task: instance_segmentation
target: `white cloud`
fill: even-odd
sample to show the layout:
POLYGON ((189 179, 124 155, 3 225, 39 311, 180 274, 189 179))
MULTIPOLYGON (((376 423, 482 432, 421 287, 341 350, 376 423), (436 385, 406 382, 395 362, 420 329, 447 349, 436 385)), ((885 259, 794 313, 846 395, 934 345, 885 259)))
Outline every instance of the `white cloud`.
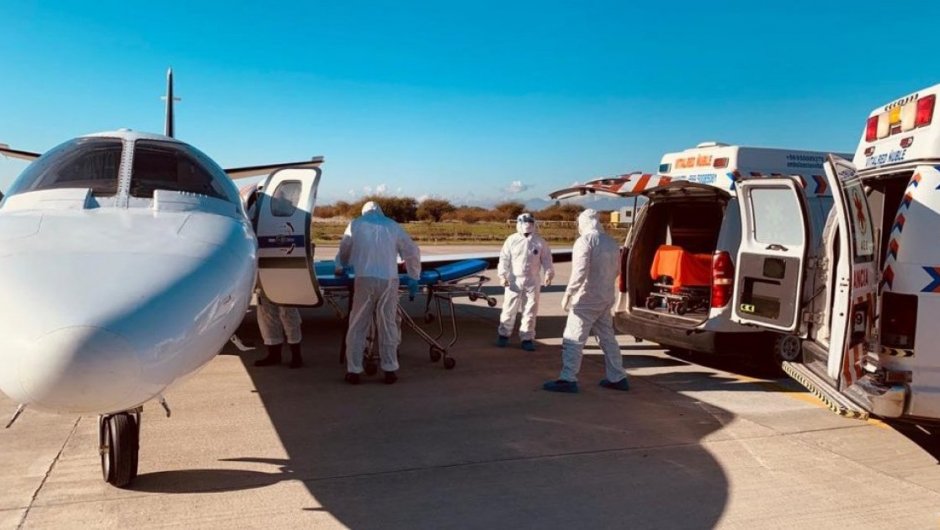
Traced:
POLYGON ((388 190, 388 186, 384 183, 380 184, 375 187, 375 193, 378 195, 382 195, 386 194, 388 190))
POLYGON ((523 183, 521 180, 514 180, 505 190, 506 192, 512 194, 517 194, 527 190, 531 188, 531 186, 523 183))
POLYGON ((423 194, 416 198, 417 202, 419 203, 431 198, 431 195, 427 194, 423 194))

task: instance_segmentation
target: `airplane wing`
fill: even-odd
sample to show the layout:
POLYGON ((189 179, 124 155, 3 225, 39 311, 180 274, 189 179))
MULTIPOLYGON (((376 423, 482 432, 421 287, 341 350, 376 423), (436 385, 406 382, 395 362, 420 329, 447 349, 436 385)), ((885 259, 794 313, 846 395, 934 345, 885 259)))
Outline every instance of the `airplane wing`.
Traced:
POLYGON ((307 161, 292 162, 233 168, 226 168, 225 172, 234 180, 268 174, 275 170, 285 168, 305 168, 318 167, 325 159, 321 156, 316 156, 307 161))
POLYGON ((40 153, 36 153, 18 150, 11 149, 8 145, 4 144, 0 144, 0 154, 10 157, 28 161, 32 161, 40 157, 42 155, 40 153))

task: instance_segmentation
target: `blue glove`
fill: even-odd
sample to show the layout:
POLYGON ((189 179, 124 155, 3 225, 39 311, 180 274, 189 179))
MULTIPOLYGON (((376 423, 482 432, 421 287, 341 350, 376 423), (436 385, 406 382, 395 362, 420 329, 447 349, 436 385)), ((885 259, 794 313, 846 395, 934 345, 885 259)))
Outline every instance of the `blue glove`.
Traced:
POLYGON ((418 281, 413 279, 409 277, 407 283, 409 298, 410 301, 413 301, 418 293, 419 286, 418 281))

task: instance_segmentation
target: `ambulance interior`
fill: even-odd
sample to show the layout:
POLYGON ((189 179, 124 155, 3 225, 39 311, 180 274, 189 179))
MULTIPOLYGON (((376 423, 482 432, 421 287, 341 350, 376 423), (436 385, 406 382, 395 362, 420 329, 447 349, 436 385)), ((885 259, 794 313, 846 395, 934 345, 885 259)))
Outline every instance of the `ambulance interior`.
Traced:
POLYGON ((695 323, 707 319, 710 305, 713 255, 717 247, 725 215, 726 199, 718 200, 713 194, 706 198, 663 200, 652 201, 646 207, 633 235, 626 267, 632 313, 653 313, 660 317, 669 316, 695 323))
MULTIPOLYGON (((877 270, 883 271, 888 254, 891 250, 891 238, 898 211, 906 193, 909 182, 915 171, 908 170, 867 180, 869 204, 875 227, 880 232, 878 256, 879 260, 877 270)), ((917 295, 894 293, 883 290, 881 300, 881 343, 892 348, 913 349, 916 326, 917 304, 917 295)))
MULTIPOLYGON (((912 171, 906 171, 866 180, 865 183, 878 246, 876 270, 883 271, 890 249, 891 235, 899 206, 904 198, 912 171)), ((810 365, 816 360, 822 361, 820 372, 824 374, 830 337, 831 305, 835 296, 835 283, 824 278, 835 278, 835 265, 841 257, 837 243, 839 230, 835 230, 832 236, 822 241, 826 246, 824 256, 829 260, 823 280, 816 274, 807 279, 814 284, 804 292, 804 297, 810 298, 810 311, 826 315, 822 325, 811 328, 811 336, 824 348, 817 353, 813 348, 806 351, 812 354, 818 353, 819 360, 814 354, 803 361, 810 365), (815 296, 825 289, 829 291, 826 296, 815 296)), ((880 319, 882 344, 894 348, 911 349, 914 343, 917 303, 917 296, 882 291, 880 319)))

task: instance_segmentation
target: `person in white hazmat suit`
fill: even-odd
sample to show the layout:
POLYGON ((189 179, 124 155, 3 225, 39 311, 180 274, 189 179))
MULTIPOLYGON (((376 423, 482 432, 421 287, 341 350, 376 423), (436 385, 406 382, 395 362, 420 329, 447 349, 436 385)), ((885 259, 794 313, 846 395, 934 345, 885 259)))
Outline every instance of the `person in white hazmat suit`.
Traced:
MULTIPOLYGON (((282 306, 275 304, 264 295, 260 287, 257 291, 257 319, 260 332, 268 354, 263 358, 255 361, 254 365, 259 367, 279 365, 282 359, 282 348, 286 338, 291 354, 290 368, 301 368, 303 364, 301 349, 302 336, 301 331, 302 318, 297 307, 282 306)), ((249 218, 256 222, 256 209, 258 196, 262 190, 263 186, 260 182, 253 191, 246 197, 245 205, 249 218)))
POLYGON ((602 387, 619 390, 628 390, 629 386, 620 351, 615 335, 611 310, 615 302, 615 281, 618 273, 619 247, 615 240, 603 232, 596 210, 587 209, 578 216, 578 227, 580 236, 575 243, 572 253, 572 270, 567 288, 562 300, 562 306, 568 315, 562 343, 562 368, 559 379, 544 383, 543 388, 548 391, 578 393, 577 375, 580 370, 583 348, 590 334, 596 334, 605 357, 605 367, 606 377, 599 382, 602 387))
POLYGON ((413 297, 416 292, 421 271, 420 250, 407 233, 393 220, 385 216, 378 204, 370 200, 362 207, 362 215, 350 222, 342 238, 335 262, 337 275, 343 274, 346 266, 350 266, 355 276, 353 297, 346 340, 347 371, 345 380, 351 384, 358 384, 363 370, 363 359, 367 336, 374 325, 377 332, 381 368, 385 373, 385 383, 391 384, 397 381, 398 360, 397 353, 401 338, 401 331, 397 315, 399 280, 397 261, 398 255, 404 261, 409 279, 409 294, 413 297))
POLYGON ((540 291, 543 282, 542 273, 544 269, 544 285, 549 286, 554 276, 551 250, 548 244, 537 232, 537 227, 534 217, 528 213, 523 213, 517 217, 516 232, 507 238, 501 250, 498 265, 498 276, 505 288, 503 305, 498 330, 497 345, 503 348, 507 345, 514 329, 517 314, 521 311, 519 332, 522 348, 527 351, 535 351, 534 338, 540 291))

